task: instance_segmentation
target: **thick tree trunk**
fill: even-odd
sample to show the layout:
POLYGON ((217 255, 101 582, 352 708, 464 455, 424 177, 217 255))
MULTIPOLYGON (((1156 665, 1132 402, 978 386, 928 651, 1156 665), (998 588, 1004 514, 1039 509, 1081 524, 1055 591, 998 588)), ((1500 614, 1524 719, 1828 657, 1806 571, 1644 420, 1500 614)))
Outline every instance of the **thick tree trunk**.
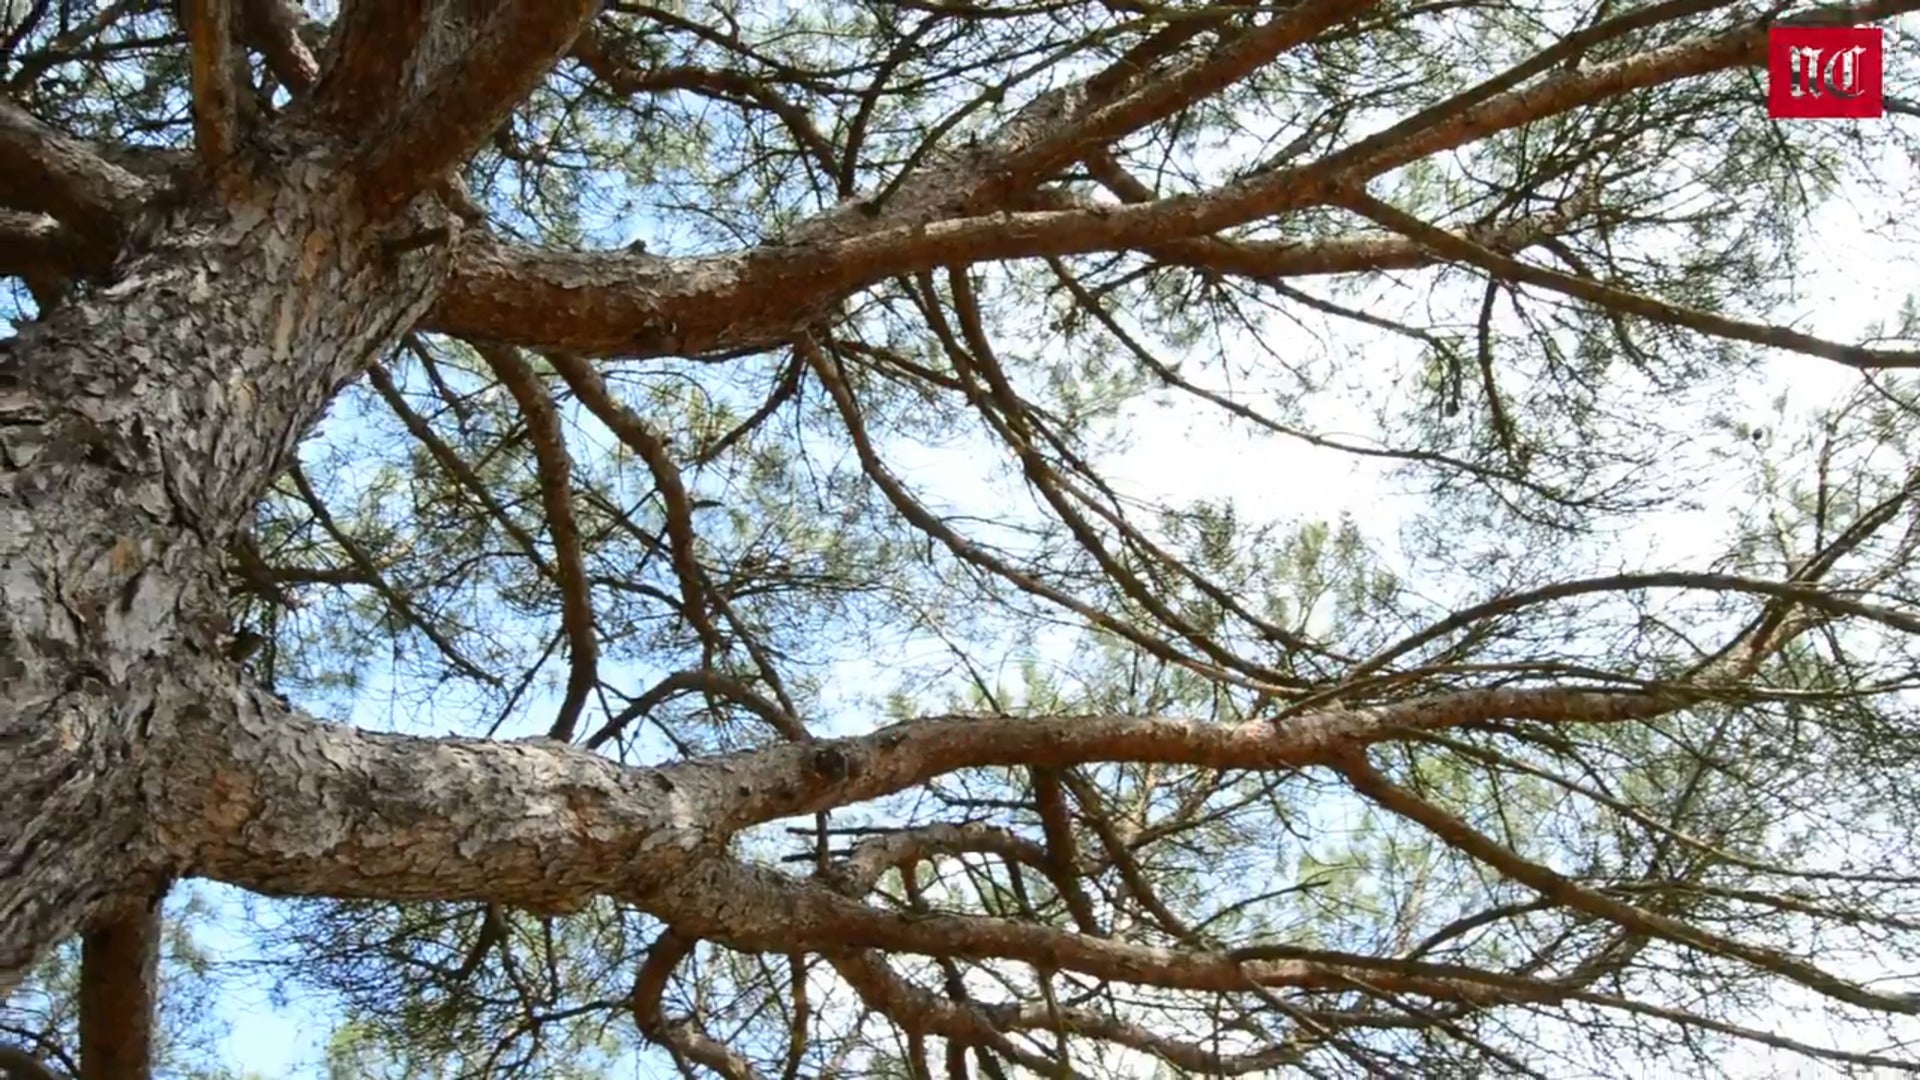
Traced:
POLYGON ((225 629, 221 553, 227 539, 340 387, 427 309, 446 270, 446 244, 417 244, 418 220, 375 229, 356 212, 343 183, 313 162, 295 161, 270 182, 258 179, 155 226, 155 239, 125 263, 112 286, 75 297, 48 321, 27 326, 0 359, 0 755, 13 772, 0 780, 0 994, 11 988, 40 949, 83 928, 109 904, 175 870, 155 830, 158 803, 192 796, 152 766, 160 747, 171 760, 188 751, 169 742, 231 711, 208 703, 234 694, 236 673, 221 655, 225 629))

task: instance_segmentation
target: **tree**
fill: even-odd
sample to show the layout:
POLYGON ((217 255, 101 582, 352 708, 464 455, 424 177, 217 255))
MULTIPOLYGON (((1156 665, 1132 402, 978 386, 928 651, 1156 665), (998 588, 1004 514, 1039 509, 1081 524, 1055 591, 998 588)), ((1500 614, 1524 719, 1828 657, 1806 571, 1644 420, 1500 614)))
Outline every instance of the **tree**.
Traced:
POLYGON ((160 905, 169 881, 201 878, 301 901, 278 937, 298 977, 346 1002, 336 1071, 586 1074, 641 1035, 681 1065, 729 1076, 1228 1073, 1451 1075, 1709 1071, 1735 1047, 1912 1071, 1914 889, 1913 496, 1913 318, 1830 341, 1781 320, 1813 209, 1843 190, 1901 199, 1885 154, 1914 147, 1907 105, 1875 124, 1772 124, 1762 102, 1769 23, 1890 20, 1920 2, 1808 8, 1741 2, 1143 4, 1110 0, 672 4, 349 0, 318 15, 282 0, 9 2, 0 126, 0 270, 26 290, 0 369, 0 992, 79 934, 82 1076, 146 1072, 160 905), (1151 397, 1216 412, 1263 436, 1385 464, 1422 501, 1399 556, 1340 520, 1263 521, 1219 502, 1141 507, 1107 479, 1107 444, 1151 397), (1860 385, 1807 429, 1787 413, 1757 442, 1732 403, 1766 358, 1858 368, 1860 385), (1741 502, 1721 549, 1621 568, 1608 539, 1696 498, 1705 469, 1741 502), (901 666, 884 726, 834 677, 860 655, 901 666), (433 734, 338 723, 369 702, 429 704, 433 734), (999 468, 991 517, 942 493, 942 469, 999 468))

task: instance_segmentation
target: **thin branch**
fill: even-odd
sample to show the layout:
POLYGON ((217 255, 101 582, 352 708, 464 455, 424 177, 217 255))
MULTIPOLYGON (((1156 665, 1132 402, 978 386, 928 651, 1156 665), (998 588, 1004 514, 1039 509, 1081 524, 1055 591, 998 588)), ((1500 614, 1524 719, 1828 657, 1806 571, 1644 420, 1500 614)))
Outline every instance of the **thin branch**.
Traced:
POLYGON ((706 1035, 692 1018, 670 1019, 665 1016, 662 1006, 664 991, 673 971, 692 949, 696 942, 669 929, 656 940, 639 970, 630 1000, 635 1022, 644 1036, 730 1080, 758 1080, 758 1074, 749 1061, 726 1046, 706 1035))
POLYGON ((1494 251, 1429 224, 1357 189, 1338 198, 1356 212, 1429 247, 1443 256, 1478 267, 1499 278, 1540 286, 1593 303, 1603 308, 1714 336, 1807 354, 1865 370, 1920 367, 1920 350, 1893 350, 1841 344, 1780 326, 1751 322, 1672 304, 1637 292, 1533 264, 1494 251))
POLYGON ((673 565, 682 589, 684 615, 705 642, 716 641, 703 585, 704 577, 698 561, 690 495, 663 438, 636 412, 614 399, 598 372, 578 356, 557 352, 548 359, 590 412, 641 458, 651 473, 662 500, 673 565))
POLYGON ((1726 938, 1671 917, 1626 904, 1586 888, 1544 866, 1529 861, 1477 831, 1456 816, 1386 779, 1356 750, 1340 764, 1341 771, 1357 791, 1386 810, 1424 827, 1440 840, 1498 871, 1502 875, 1566 906, 1609 921, 1633 933, 1655 937, 1710 954, 1734 958, 1790 980, 1834 1000, 1881 1012, 1920 1015, 1920 995, 1878 993, 1779 951, 1726 938))
POLYGON ((296 465, 288 473, 322 530, 339 545, 357 570, 361 580, 382 597, 394 613, 421 632, 454 666, 470 677, 488 684, 497 684, 498 678, 473 662, 402 594, 387 581, 366 551, 339 526, 300 468, 296 465))
POLYGON ((581 539, 575 518, 571 482, 572 463, 566 445, 557 409, 546 387, 516 348, 482 345, 477 349, 519 404, 534 451, 542 500, 555 553, 554 570, 561 590, 562 628, 568 640, 570 668, 565 696, 550 729, 549 738, 570 742, 588 697, 597 684, 598 642, 592 598, 581 539))
POLYGON ((805 728, 781 706, 754 691, 741 680, 709 668, 683 670, 668 675, 637 697, 619 713, 611 717, 582 744, 591 750, 616 737, 635 720, 647 716, 667 700, 682 693, 701 691, 739 704, 763 719, 773 728, 790 739, 805 741, 805 728))

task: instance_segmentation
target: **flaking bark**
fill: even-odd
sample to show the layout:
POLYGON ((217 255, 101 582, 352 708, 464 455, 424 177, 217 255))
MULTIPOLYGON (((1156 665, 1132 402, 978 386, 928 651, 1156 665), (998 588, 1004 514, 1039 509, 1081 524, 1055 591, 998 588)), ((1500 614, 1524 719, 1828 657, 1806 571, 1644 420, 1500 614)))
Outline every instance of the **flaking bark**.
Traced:
POLYGON ((131 883, 169 869, 151 829, 153 801, 174 789, 174 780, 147 771, 153 753, 209 691, 238 677, 225 656, 223 553, 228 538, 341 386, 419 317, 444 273, 445 252, 432 249, 392 258, 380 233, 340 196, 339 180, 318 162, 291 160, 237 205, 197 204, 155 227, 152 242, 124 262, 114 284, 77 297, 48 319, 25 327, 0 368, 0 747, 13 772, 0 797, 0 988, 10 988, 38 950, 79 930, 131 883))

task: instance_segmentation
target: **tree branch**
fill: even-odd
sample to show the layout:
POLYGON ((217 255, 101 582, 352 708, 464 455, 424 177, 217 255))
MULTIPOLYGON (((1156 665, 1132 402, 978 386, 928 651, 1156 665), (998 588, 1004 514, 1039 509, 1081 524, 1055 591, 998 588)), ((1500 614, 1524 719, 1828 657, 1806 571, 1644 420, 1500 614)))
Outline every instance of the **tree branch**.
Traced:
POLYGON ((366 200, 378 211, 391 212, 434 183, 486 141, 568 49, 599 8, 599 0, 567 0, 545 3, 534 0, 507 0, 495 9, 455 60, 438 69, 424 91, 409 96, 364 148, 355 167, 366 200))
POLYGON ((83 935, 79 1004, 80 1080, 145 1080, 153 1074, 164 886, 144 897, 133 896, 115 906, 83 935))
POLYGON ((549 738, 570 742, 587 699, 597 683, 598 642, 590 583, 575 515, 571 487, 572 464, 551 394, 519 352, 511 347, 481 346, 478 350, 519 404, 535 452, 540 492, 555 553, 555 571, 561 595, 563 629, 569 644, 570 669, 565 697, 549 731, 549 738))
POLYGON ((1529 861, 1478 832, 1449 812, 1390 782, 1356 750, 1339 767, 1356 790, 1386 810, 1422 826, 1445 843, 1464 852, 1502 874, 1563 905, 1609 921, 1634 934, 1655 937, 1713 955, 1735 958, 1790 980, 1829 998, 1867 1009, 1904 1014, 1920 1014, 1920 994, 1885 994, 1875 992, 1779 951, 1726 938, 1674 918, 1621 902, 1586 888, 1544 866, 1529 861))
POLYGON ((0 1067, 11 1080, 70 1080, 41 1059, 24 1048, 0 1042, 0 1067))
POLYGON ((868 1007, 883 1014, 903 1028, 923 1035, 933 1032, 965 1046, 985 1046, 1039 1075, 1060 1074, 1062 1064, 1021 1050, 975 1006, 947 1002, 912 985, 892 971, 882 954, 869 950, 828 952, 828 961, 868 1007))
POLYGON ((551 740, 505 743, 473 739, 423 739, 363 731, 314 721, 263 690, 227 687, 225 668, 202 681, 204 715, 187 717, 167 766, 175 788, 160 834, 176 858, 202 875, 270 894, 491 901, 539 910, 577 906, 596 894, 640 898, 745 827, 877 798, 961 769, 1125 761, 1258 770, 1293 769, 1340 760, 1351 748, 1420 731, 1505 719, 1549 723, 1613 723, 1655 716, 1681 705, 1680 695, 1541 689, 1484 690, 1438 695, 1366 709, 1327 708, 1274 723, 1259 721, 1233 726, 1147 717, 931 718, 904 722, 858 737, 781 745, 654 768, 629 768, 551 740))
POLYGON ((236 58, 233 46, 233 15, 231 0, 181 0, 180 19, 189 40, 190 66, 190 92, 196 147, 203 165, 213 170, 226 162, 234 152, 238 137, 239 116, 234 66, 236 58))
MULTIPOLYGON (((269 69, 296 101, 305 98, 319 78, 319 66, 306 40, 308 36, 319 37, 318 28, 294 0, 241 0, 239 25, 243 41, 263 55, 269 69)), ((394 0, 393 6, 404 6, 403 0, 394 0)), ((390 6, 382 4, 358 6, 390 6)))
MULTIPOLYGON (((1266 173, 1213 189, 1130 205, 999 212, 927 222, 831 213, 793 233, 797 242, 720 255, 672 260, 621 253, 562 253, 480 243, 466 245, 428 324, 446 332, 587 355, 682 355, 766 347, 831 314, 844 297, 877 281, 939 267, 985 261, 1156 247, 1200 237, 1279 213, 1332 202, 1386 170, 1535 121, 1653 86, 1764 62, 1766 27, 1756 22, 1726 33, 1700 37, 1601 64, 1564 71, 1485 99, 1455 116, 1409 126, 1391 141, 1374 137, 1310 163, 1266 173)), ((1920 0, 1887 0, 1849 10, 1864 20, 1920 8, 1920 0)))
POLYGON ((1223 46, 1158 78, 1127 78, 1140 62, 1136 57, 1124 57, 1114 69, 1088 80, 1087 88, 1096 95, 1110 87, 1125 92, 1105 102, 1095 99, 1068 122, 1034 141, 1032 145, 993 163, 991 171, 1001 183, 1015 190, 1023 189, 1079 158, 1091 148, 1101 148, 1210 97, 1248 77, 1284 53, 1377 6, 1377 0, 1307 0, 1278 12, 1263 25, 1229 37, 1223 46))
MULTIPOLYGON (((643 460, 652 475, 661 498, 673 566, 681 587, 684 617, 710 647, 717 640, 709 616, 703 572, 698 562, 691 499, 664 440, 641 416, 613 398, 600 375, 577 356, 558 351, 549 360, 578 396, 582 404, 643 460)), ((805 738, 802 728, 786 732, 790 737, 805 738)))
POLYGON ((134 173, 106 159, 87 144, 44 125, 12 101, 0 97, 0 202, 14 209, 43 212, 76 230, 89 241, 112 251, 136 207, 150 191, 151 184, 134 173))
POLYGON ((607 41, 591 25, 584 30, 574 44, 571 55, 612 93, 629 96, 689 91, 714 96, 752 101, 778 117, 801 147, 830 175, 839 171, 838 155, 803 107, 785 97, 767 81, 736 70, 702 68, 682 65, 638 69, 611 49, 607 41))
POLYGON ((91 245, 75 230, 44 214, 0 210, 0 276, 17 276, 24 280, 43 314, 57 303, 76 275, 101 273, 110 267, 111 252, 97 245, 91 245))
POLYGON ((668 929, 650 948, 637 976, 630 1000, 636 1023, 644 1036, 730 1080, 758 1080, 759 1075, 750 1062, 724 1044, 707 1036, 692 1018, 668 1019, 662 1007, 662 998, 673 971, 697 942, 668 929))
POLYGON ((1677 305, 1587 278, 1534 265, 1489 249, 1462 236, 1442 230, 1357 189, 1337 200, 1355 211, 1423 245, 1445 257, 1479 267, 1498 278, 1537 285, 1593 303, 1608 310, 1711 335, 1815 356, 1860 369, 1907 368, 1920 367, 1920 350, 1879 349, 1833 342, 1781 326, 1750 322, 1677 305))

